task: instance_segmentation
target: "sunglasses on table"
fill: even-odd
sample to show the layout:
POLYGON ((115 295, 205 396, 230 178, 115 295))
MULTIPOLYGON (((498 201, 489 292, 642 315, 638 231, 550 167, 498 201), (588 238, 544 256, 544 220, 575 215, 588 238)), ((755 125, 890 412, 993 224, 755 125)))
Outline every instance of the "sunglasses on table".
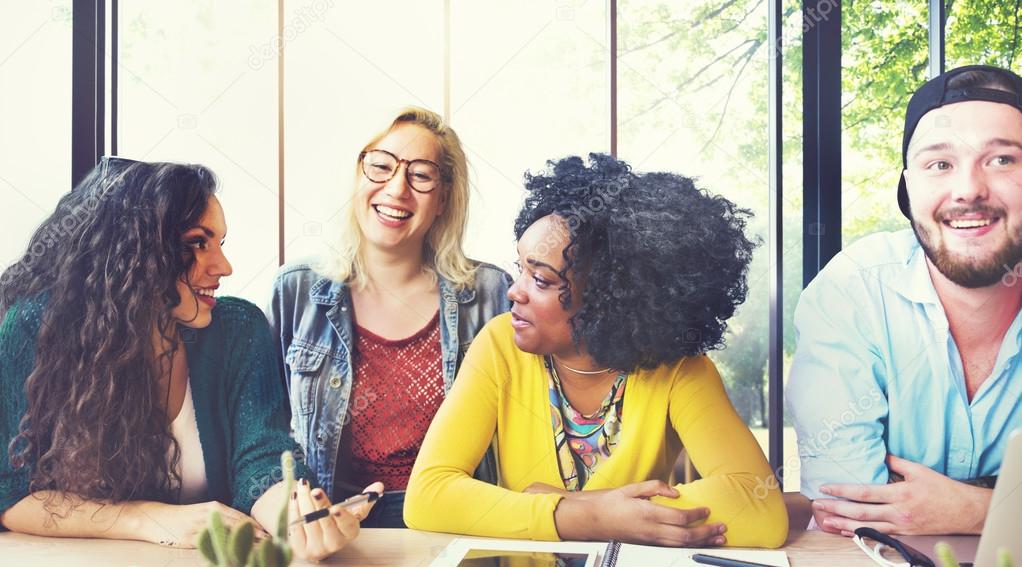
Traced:
MULTIPOLYGON (((872 528, 860 527, 854 531, 853 540, 866 555, 879 565, 887 567, 935 567, 934 562, 925 554, 913 547, 891 536, 880 532, 872 528), (893 561, 885 557, 883 553, 887 548, 896 551, 901 561, 893 561)), ((968 567, 972 564, 963 564, 962 567, 968 567)))

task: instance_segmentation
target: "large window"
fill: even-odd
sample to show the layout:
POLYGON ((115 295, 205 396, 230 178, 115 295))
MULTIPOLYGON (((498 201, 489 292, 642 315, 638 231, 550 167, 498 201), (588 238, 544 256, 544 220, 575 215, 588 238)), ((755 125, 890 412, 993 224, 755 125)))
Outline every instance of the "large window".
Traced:
POLYGON ((229 224, 225 251, 234 268, 234 275, 223 280, 221 291, 260 303, 264 302, 278 264, 277 213, 277 77, 272 55, 267 54, 277 33, 277 12, 270 3, 227 3, 190 0, 177 2, 119 2, 118 123, 118 154, 134 159, 199 163, 210 167, 220 179, 220 198, 229 224))
POLYGON ((495 4, 456 3, 446 14, 441 1, 332 7, 327 3, 286 2, 285 47, 285 258, 288 262, 331 250, 331 241, 342 219, 337 215, 352 191, 357 151, 392 120, 401 106, 418 105, 448 116, 463 142, 470 163, 471 199, 466 249, 468 256, 510 268, 514 253, 512 220, 522 198, 522 172, 541 167, 545 160, 569 154, 609 150, 606 85, 606 8, 598 2, 557 8, 539 0, 532 2, 495 4), (380 30, 365 24, 396 10, 404 16, 386 22, 386 34, 404 41, 380 41, 380 30), (477 25, 480 21, 502 21, 501 27, 477 25))
MULTIPOLYGON (((284 262, 293 262, 331 251, 336 229, 344 220, 339 215, 341 208, 352 196, 357 156, 363 145, 387 126, 402 106, 415 105, 443 112, 443 38, 445 31, 441 1, 349 3, 300 0, 284 2, 284 36, 285 214, 284 262), (388 17, 400 12, 401 18, 388 17)), ((277 78, 277 61, 274 54, 258 72, 277 78)), ((276 152, 276 142, 268 147, 276 152)), ((268 294, 268 286, 260 292, 268 294)))
POLYGON ((1017 73, 1022 72, 1022 52, 1021 37, 1022 9, 1018 2, 981 0, 947 0, 946 59, 947 68, 973 64, 987 64, 1009 68, 1017 73))
POLYGON ((67 192, 71 177, 71 141, 68 134, 71 117, 71 1, 32 2, 5 9, 0 19, 0 195, 3 199, 3 211, 0 219, 5 237, 0 245, 0 263, 5 267, 19 260, 35 227, 53 210, 60 195, 67 192))
MULTIPOLYGON (((262 305, 279 264, 331 251, 342 207, 351 196, 357 151, 406 105, 424 106, 446 116, 462 138, 470 163, 472 188, 467 254, 508 268, 514 256, 512 222, 523 196, 522 175, 564 155, 616 151, 638 171, 669 170, 696 177, 701 188, 723 195, 755 213, 748 230, 763 241, 750 269, 748 300, 729 324, 728 349, 712 353, 734 404, 767 452, 770 438, 784 445, 773 466, 786 466, 785 488, 798 489, 797 450, 792 430, 770 406, 781 394, 767 379, 786 375, 794 347, 792 316, 803 283, 837 248, 873 231, 906 228, 895 201, 904 105, 935 64, 928 0, 877 0, 871 3, 785 0, 664 0, 475 2, 443 0, 344 3, 333 0, 290 0, 266 3, 185 1, 171 4, 96 0, 118 11, 114 92, 118 153, 127 157, 204 163, 219 174, 229 227, 227 252, 236 271, 222 289, 262 305), (781 55, 782 145, 770 138, 770 63, 781 55), (841 231, 802 222, 818 212, 821 195, 840 196, 841 231), (820 89, 819 100, 803 101, 803 76, 834 78, 841 69, 840 91, 820 89), (770 151, 781 151, 783 186, 779 210, 771 199, 770 151), (842 37, 840 51, 803 39, 816 25, 842 37), (811 139, 802 139, 819 121, 824 105, 841 116, 842 128, 818 128, 811 139), (768 12, 780 9, 783 39, 779 46, 768 39, 768 12), (780 327, 769 294, 777 269, 782 273, 780 327), (803 180, 803 170, 836 174, 836 159, 842 163, 840 176, 803 180), (820 10, 824 3, 840 9, 840 21, 820 10), (781 266, 771 265, 771 251, 780 243, 781 266), (771 337, 782 339, 772 351, 771 337)), ((6 198, 2 219, 11 238, 0 249, 0 260, 10 264, 23 249, 33 226, 50 210, 71 179, 71 2, 52 0, 6 9, 0 21, 0 190, 6 198)), ((1019 10, 1015 3, 981 0, 947 2, 946 66, 988 62, 1022 71, 1019 60, 1019 10)))
MULTIPOLYGON (((927 79, 930 63, 928 32, 928 2, 924 0, 886 0, 872 3, 852 2, 843 7, 843 124, 843 174, 842 195, 843 239, 846 244, 875 231, 908 228, 908 223, 896 206, 896 189, 902 166, 900 150, 905 108, 912 92, 927 79)), ((967 0, 946 3, 945 43, 946 47, 945 68, 950 69, 969 64, 992 64, 1020 71, 1019 19, 1022 15, 1015 3, 967 0)))
POLYGON ((897 206, 896 191, 901 170, 901 134, 903 130, 905 108, 912 92, 927 80, 928 58, 927 0, 886 0, 873 3, 852 2, 843 6, 842 21, 842 235, 845 246, 867 234, 882 230, 898 230, 909 226, 897 206))
POLYGON ((471 257, 496 263, 513 274, 512 263, 516 257, 512 223, 523 198, 523 172, 542 168, 546 160, 610 150, 607 70, 609 59, 605 2, 552 3, 546 0, 530 0, 517 2, 451 2, 451 62, 450 101, 451 120, 465 146, 473 176, 472 200, 466 250, 471 257))
MULTIPOLYGON (((768 241, 767 96, 768 57, 770 50, 766 42, 766 3, 744 0, 725 4, 713 0, 681 3, 650 0, 629 0, 619 3, 619 154, 638 170, 676 171, 696 178, 699 187, 721 194, 755 214, 747 230, 764 243, 768 241)), ((726 350, 710 353, 720 371, 734 405, 767 450, 768 405, 765 384, 768 356, 768 248, 758 247, 749 274, 750 285, 747 300, 729 323, 726 350)))

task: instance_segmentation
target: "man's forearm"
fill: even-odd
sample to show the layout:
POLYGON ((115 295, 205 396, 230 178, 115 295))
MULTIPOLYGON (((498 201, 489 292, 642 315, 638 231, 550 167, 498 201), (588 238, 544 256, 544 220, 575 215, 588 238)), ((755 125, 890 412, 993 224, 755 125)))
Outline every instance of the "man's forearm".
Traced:
POLYGON ((975 534, 981 534, 992 497, 993 490, 964 484, 964 496, 962 510, 947 510, 951 514, 957 514, 962 520, 962 533, 975 534))

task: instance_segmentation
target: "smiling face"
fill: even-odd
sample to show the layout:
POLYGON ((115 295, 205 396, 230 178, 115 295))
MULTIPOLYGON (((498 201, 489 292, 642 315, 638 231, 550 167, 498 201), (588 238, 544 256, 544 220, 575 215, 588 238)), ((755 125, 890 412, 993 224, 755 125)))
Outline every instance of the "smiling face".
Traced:
POLYGON ((432 133, 419 125, 404 123, 396 126, 378 142, 370 146, 366 150, 384 150, 405 161, 400 163, 392 178, 384 183, 373 182, 362 173, 359 178, 355 205, 356 219, 368 245, 384 250, 419 255, 422 251, 426 235, 434 222, 442 213, 447 188, 442 183, 428 194, 414 191, 408 182, 406 174, 407 161, 424 160, 441 163, 440 149, 432 133))
POLYGON ((521 273, 509 290, 508 297, 514 304, 511 310, 515 344, 522 350, 530 353, 568 358, 577 355, 578 351, 572 341, 572 329, 569 319, 579 310, 581 294, 570 271, 567 282, 558 275, 564 265, 563 251, 569 240, 568 226, 559 216, 549 215, 539 219, 525 230, 518 242, 519 265, 521 273), (565 285, 571 289, 572 302, 566 309, 559 299, 565 285))
POLYGON ((204 212, 197 225, 186 230, 182 237, 182 244, 194 255, 194 260, 187 274, 182 276, 177 283, 177 288, 181 301, 171 312, 172 317, 179 323, 189 328, 204 328, 210 324, 212 310, 216 304, 214 293, 219 286, 220 278, 228 276, 232 273, 231 265, 225 256, 222 248, 227 229, 223 210, 217 198, 211 196, 204 212))
POLYGON ((971 288, 988 286, 996 283, 1022 259, 1022 113, 1008 105, 981 101, 967 101, 929 111, 919 122, 908 149, 908 161, 905 177, 911 208, 914 230, 927 256, 941 274, 957 284, 971 288))

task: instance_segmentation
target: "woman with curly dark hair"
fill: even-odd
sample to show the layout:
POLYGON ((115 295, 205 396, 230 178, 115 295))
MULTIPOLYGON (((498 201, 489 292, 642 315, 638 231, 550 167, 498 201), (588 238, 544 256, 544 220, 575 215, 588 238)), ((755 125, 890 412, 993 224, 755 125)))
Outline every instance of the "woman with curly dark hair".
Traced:
POLYGON ((726 322, 746 296, 746 275, 754 245, 744 234, 747 211, 697 188, 691 179, 668 173, 634 174, 623 161, 592 153, 588 167, 578 156, 551 163, 551 172, 525 176, 529 195, 515 224, 521 274, 508 293, 513 311, 492 320, 472 343, 454 387, 427 434, 409 484, 405 516, 409 527, 475 535, 539 539, 616 540, 671 546, 780 546, 787 536, 787 517, 782 498, 762 451, 730 403, 714 365, 704 352, 722 346, 726 322), (496 447, 500 487, 480 483, 469 476, 490 444, 496 447), (687 484, 669 485, 672 466, 684 446, 703 478, 687 484))
MULTIPOLYGON (((220 280, 233 272, 222 248, 227 229, 213 173, 202 166, 140 162, 106 157, 37 229, 23 258, 0 275, 0 434, 5 449, 0 464, 0 528, 38 535, 143 540, 170 546, 192 547, 211 510, 219 510, 227 523, 254 522, 258 535, 275 528, 282 498, 280 454, 296 448, 288 435, 288 406, 277 371, 269 326, 258 307, 240 299, 214 296, 220 280)), ((335 506, 332 516, 292 531, 290 541, 296 556, 313 559, 325 557, 357 535, 359 510, 354 514, 335 506)), ((293 516, 329 505, 329 499, 305 482, 291 498, 293 516)), ((310 471, 300 464, 298 474, 308 479, 310 471)))

